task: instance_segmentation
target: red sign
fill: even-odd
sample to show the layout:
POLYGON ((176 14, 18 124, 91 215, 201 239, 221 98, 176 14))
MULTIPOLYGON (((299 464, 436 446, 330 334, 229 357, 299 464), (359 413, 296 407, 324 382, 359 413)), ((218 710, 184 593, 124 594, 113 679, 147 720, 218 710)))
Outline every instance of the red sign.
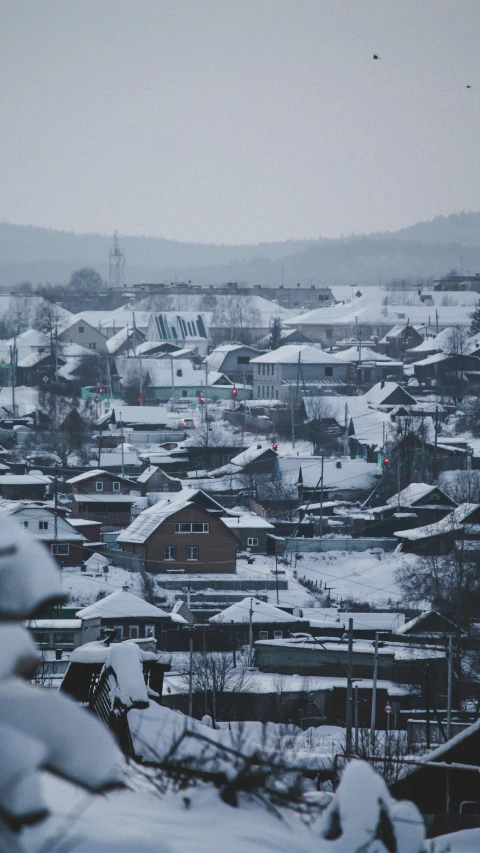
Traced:
POLYGON ((140 394, 138 398, 139 403, 142 404, 144 403, 144 395, 142 394, 140 394))

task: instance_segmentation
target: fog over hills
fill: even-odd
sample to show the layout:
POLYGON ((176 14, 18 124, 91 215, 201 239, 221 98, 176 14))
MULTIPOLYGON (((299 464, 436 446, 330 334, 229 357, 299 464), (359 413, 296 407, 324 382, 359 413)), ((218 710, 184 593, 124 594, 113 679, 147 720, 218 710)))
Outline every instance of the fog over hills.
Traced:
MULTIPOLYGON (((246 281, 252 284, 278 285, 282 280, 287 284, 311 280, 319 284, 376 283, 398 277, 440 275, 454 268, 472 272, 480 270, 480 213, 461 213, 416 224, 393 233, 379 233, 361 236, 353 235, 336 239, 298 240, 235 246, 177 242, 162 238, 121 236, 121 245, 126 255, 126 282, 168 280, 189 280, 201 284, 217 284, 230 280, 246 281)), ((71 271, 82 266, 93 266, 107 279, 111 237, 97 234, 83 235, 35 227, 0 223, 0 287, 10 289, 22 281, 58 283, 68 281, 71 271)))

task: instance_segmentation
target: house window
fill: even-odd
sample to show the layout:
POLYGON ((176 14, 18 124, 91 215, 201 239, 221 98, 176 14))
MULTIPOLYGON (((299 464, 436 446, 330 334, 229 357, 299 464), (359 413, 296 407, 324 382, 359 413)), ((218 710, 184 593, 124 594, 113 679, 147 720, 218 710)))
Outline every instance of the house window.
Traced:
POLYGON ((182 522, 178 523, 175 523, 175 533, 209 533, 209 523, 201 523, 182 522))
POLYGON ((88 344, 88 348, 91 350, 96 350, 96 344, 95 342, 91 342, 88 344))
POLYGON ((333 336, 333 329, 330 327, 326 329, 326 334, 327 338, 332 338, 333 336))
POLYGON ((121 625, 114 625, 112 629, 116 631, 116 640, 119 641, 123 640, 123 626, 121 625))
POLYGON ((282 639, 283 637, 283 631, 279 630, 275 630, 274 633, 274 639, 282 639))
POLYGON ((167 561, 175 561, 176 559, 176 547, 174 546, 165 546, 164 549, 164 560, 167 561))
POLYGON ((139 626, 137 625, 129 625, 129 638, 132 639, 138 639, 139 637, 139 626))
POLYGON ((103 491, 104 486, 103 481, 96 481, 95 487, 96 485, 96 491, 100 492, 103 491))
POLYGON ((268 640, 268 631, 262 630, 260 631, 259 632, 259 640, 268 640))
POLYGON ((79 333, 83 334, 85 330, 85 327, 83 326, 79 326, 78 329, 79 333))
POLYGON ((186 389, 182 389, 182 397, 185 398, 188 396, 188 391, 186 389))
POLYGON ((41 631, 34 631, 33 635, 35 642, 40 645, 44 645, 49 646, 50 642, 49 632, 41 631))
POLYGON ((29 522, 27 521, 23 521, 22 524, 24 528, 28 528, 29 522))
POLYGON ((155 638, 155 625, 145 625, 145 637, 151 637, 155 638))
POLYGON ((199 547, 197 546, 188 546, 186 550, 187 554, 187 561, 198 561, 199 559, 199 547))
POLYGON ((68 556, 70 552, 68 547, 70 547, 68 543, 52 543, 51 546, 51 551, 52 555, 63 556, 68 556))
POLYGON ((113 483, 113 491, 115 492, 119 492, 120 490, 120 482, 116 481, 114 482, 113 483))
POLYGON ((53 633, 53 638, 54 644, 59 643, 69 645, 74 645, 74 632, 67 632, 59 631, 53 633))
POLYGON ((248 356, 238 356, 237 359, 237 364, 240 365, 248 365, 250 360, 248 356))
POLYGON ((250 537, 247 539, 247 543, 248 547, 258 547, 258 538, 256 537, 250 537))
POLYGON ((49 524, 49 522, 45 521, 39 521, 39 525, 38 523, 39 530, 48 530, 49 524))
POLYGON ((325 367, 325 376, 333 376, 333 367, 325 367))

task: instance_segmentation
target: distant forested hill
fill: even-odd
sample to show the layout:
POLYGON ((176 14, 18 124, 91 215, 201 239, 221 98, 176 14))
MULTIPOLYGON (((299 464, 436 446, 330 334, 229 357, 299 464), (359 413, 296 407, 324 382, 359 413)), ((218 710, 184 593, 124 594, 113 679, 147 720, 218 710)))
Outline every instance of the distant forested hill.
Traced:
MULTIPOLYGON (((462 213, 423 222, 393 233, 381 233, 335 239, 303 240, 236 246, 176 242, 162 238, 121 236, 121 243, 126 255, 126 281, 191 280, 200 284, 216 284, 230 280, 247 281, 252 284, 278 285, 282 279, 288 284, 311 279, 324 284, 369 283, 411 276, 438 276, 463 265, 463 269, 472 272, 480 270, 480 213, 462 213)), ((71 271, 82 266, 93 266, 107 279, 111 237, 97 234, 84 235, 33 227, 0 223, 0 289, 13 288, 22 281, 62 283, 69 280, 71 271)))

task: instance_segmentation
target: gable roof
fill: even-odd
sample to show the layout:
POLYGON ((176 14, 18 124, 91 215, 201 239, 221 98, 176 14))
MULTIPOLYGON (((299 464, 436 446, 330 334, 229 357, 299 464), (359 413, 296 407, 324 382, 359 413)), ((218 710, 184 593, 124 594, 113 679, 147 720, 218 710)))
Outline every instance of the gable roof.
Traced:
MULTIPOLYGON (((160 618, 169 619, 173 618, 169 613, 149 603, 135 595, 123 590, 116 590, 116 591, 94 603, 76 612, 77 617, 84 619, 93 617, 108 618, 160 618)), ((175 621, 185 621, 181 617, 175 621)))
POLYGON ((241 601, 234 604, 209 619, 210 623, 215 624, 230 623, 239 624, 250 623, 250 610, 252 611, 252 623, 269 623, 292 622, 298 622, 299 619, 276 607, 252 597, 246 597, 241 601))
POLYGON ((407 507, 413 506, 421 500, 436 491, 441 492, 446 499, 447 497, 437 485, 429 485, 425 483, 411 483, 410 485, 394 495, 387 500, 387 505, 396 505, 400 502, 400 506, 407 507))
POLYGON ((394 532, 394 536, 401 539, 406 539, 410 541, 414 541, 426 539, 436 536, 454 533, 458 532, 464 529, 464 522, 473 511, 479 508, 479 504, 469 503, 463 503, 442 519, 434 523, 410 529, 394 532))
POLYGON ((219 369, 221 368, 226 357, 232 352, 240 350, 245 350, 249 351, 251 355, 251 359, 261 354, 261 350, 250 346, 238 343, 239 344, 222 344, 218 346, 206 357, 205 361, 208 365, 209 369, 219 369))
POLYGON ((208 510, 194 503, 195 495, 203 495, 212 504, 216 505, 220 510, 224 511, 223 507, 202 491, 188 488, 175 493, 169 493, 167 497, 159 501, 139 514, 125 530, 121 531, 116 542, 131 542, 143 544, 168 517, 193 504, 208 515, 208 510))
POLYGON ((352 346, 349 349, 336 353, 336 357, 346 361, 359 362, 387 362, 395 363, 394 359, 380 353, 374 351, 367 346, 357 347, 359 346, 352 346))
POLYGON ((295 364, 300 360, 300 364, 345 364, 344 360, 321 349, 308 344, 291 344, 283 346, 252 359, 250 363, 262 363, 295 364))
POLYGON ((365 393, 364 397, 371 406, 376 406, 385 405, 392 394, 396 391, 396 396, 401 396, 400 402, 411 405, 415 405, 417 401, 410 393, 395 382, 379 382, 365 393))
POLYGON ((85 482, 99 476, 104 476, 118 481, 119 480, 132 487, 133 488, 135 487, 135 483, 127 478, 121 476, 102 469, 94 469, 92 470, 86 471, 67 480, 66 483, 71 484, 76 484, 81 482, 85 482))

